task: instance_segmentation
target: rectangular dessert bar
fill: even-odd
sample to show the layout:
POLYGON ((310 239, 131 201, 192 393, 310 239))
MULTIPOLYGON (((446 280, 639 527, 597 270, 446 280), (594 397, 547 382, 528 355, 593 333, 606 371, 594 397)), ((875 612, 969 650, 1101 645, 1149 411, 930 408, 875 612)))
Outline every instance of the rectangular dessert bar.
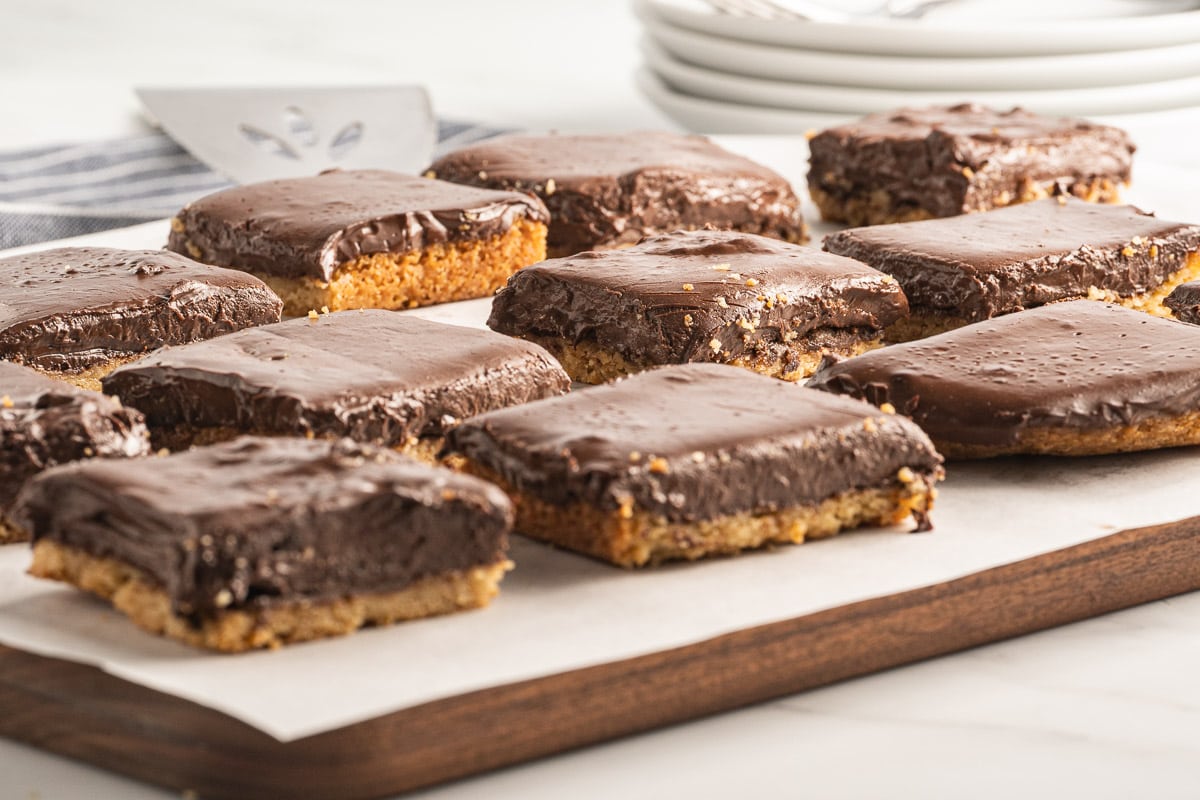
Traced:
POLYGON ((1134 146, 1123 130, 1076 119, 1044 117, 1016 108, 1002 112, 969 103, 948 107, 910 108, 869 115, 858 121, 819 132, 810 141, 809 191, 826 221, 863 225, 953 216, 1046 197, 1059 188, 1087 201, 1117 203, 1120 186, 1129 184, 1134 146))
POLYGON ((145 630, 208 649, 236 652, 349 633, 356 629, 487 605, 510 564, 506 555, 512 510, 504 493, 480 480, 418 463, 389 451, 353 443, 249 437, 162 458, 141 459, 122 464, 95 461, 52 469, 27 484, 11 516, 34 540, 33 576, 68 582, 105 599, 145 630))
POLYGON ((716 231, 693 231, 658 235, 623 250, 595 251, 536 264, 514 275, 494 299, 489 324, 494 330, 536 342, 552 352, 575 381, 599 383, 657 365, 693 362, 727 363, 794 382, 810 375, 826 352, 850 356, 879 345, 881 330, 907 314, 907 303, 895 279, 850 259, 755 235, 716 231))
POLYGON ((606 249, 634 244, 645 236, 681 229, 713 228, 759 234, 797 243, 808 239, 798 196, 784 177, 762 165, 724 149, 704 137, 659 131, 577 135, 508 135, 473 144, 446 155, 431 165, 426 175, 458 183, 533 193, 545 203, 551 215, 548 243, 548 256, 561 257, 593 249, 606 249))
POLYGON ((24 532, 8 524, 5 517, 20 489, 28 478, 50 467, 87 458, 129 458, 148 454, 150 450, 149 434, 139 412, 122 406, 118 401, 99 393, 81 389, 17 364, 0 361, 0 544, 25 540, 24 532))
POLYGON ((548 213, 538 198, 516 192, 486 190, 380 170, 332 171, 313 177, 278 180, 230 188, 191 203, 173 219, 168 248, 205 262, 245 270, 265 280, 284 300, 286 315, 301 316, 310 310, 368 308, 398 309, 491 295, 514 271, 544 258, 548 213))
POLYGON ((1080 298, 1108 301, 1160 315, 1169 315, 1162 302, 1177 285, 1200 277, 1200 226, 1163 220, 1130 206, 1098 206, 1062 196, 970 216, 844 230, 826 238, 825 249, 861 261, 897 278, 908 299, 911 313, 884 335, 895 342, 918 338, 977 321, 1057 301, 1080 298))
POLYGON ((736 552, 771 544, 798 543, 863 525, 896 523, 913 514, 923 528, 934 499, 934 484, 942 477, 941 459, 926 436, 907 419, 881 413, 866 403, 823 394, 726 365, 693 364, 663 367, 600 387, 472 418, 449 433, 446 447, 464 458, 464 469, 504 487, 514 502, 519 533, 627 567, 736 552))
POLYGON ((1015 454, 1081 456, 1200 444, 1200 328, 1102 303, 1083 300, 1046 306, 978 323, 917 342, 896 345, 825 366, 813 376, 808 386, 892 406, 918 423, 948 458, 979 458, 1015 454))
POLYGON ((245 433, 321 437, 349 437, 357 441, 398 448, 431 461, 440 449, 443 433, 461 419, 483 412, 568 391, 570 380, 548 353, 535 345, 488 331, 444 324, 381 310, 360 310, 294 319, 182 347, 170 348, 114 372, 104 382, 105 390, 145 413, 156 447, 180 448, 226 440, 245 433))
POLYGON ((240 329, 280 321, 281 300, 260 281, 241 272, 214 267, 165 251, 70 247, 42 251, 0 259, 0 273, 6 277, 5 295, 0 307, 0 359, 21 363, 89 389, 99 389, 99 380, 118 365, 133 360, 158 347, 206 339, 240 329))

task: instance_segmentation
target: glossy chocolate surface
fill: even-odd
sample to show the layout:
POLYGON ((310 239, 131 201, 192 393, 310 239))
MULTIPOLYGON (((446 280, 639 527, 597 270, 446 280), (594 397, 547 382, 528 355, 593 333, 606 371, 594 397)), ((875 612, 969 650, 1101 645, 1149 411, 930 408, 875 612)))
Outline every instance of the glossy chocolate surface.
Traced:
POLYGON ((176 612, 199 620, 229 609, 269 607, 273 604, 397 590, 420 578, 499 562, 504 558, 512 513, 508 499, 495 486, 448 470, 426 466, 391 452, 350 442, 247 437, 166 457, 115 464, 97 461, 60 468, 29 482, 11 516, 37 540, 49 540, 129 564, 145 572, 166 591, 176 612))
POLYGON ((1130 206, 1100 205, 1064 198, 1041 200, 969 216, 847 229, 826 238, 824 247, 831 252, 854 258, 894 276, 900 283, 914 312, 935 311, 977 320, 1066 299, 1088 296, 1089 286, 1126 296, 1150 291, 1186 265, 1188 255, 1200 249, 1200 226, 1163 220, 1130 206))
POLYGON ((1165 306, 1169 308, 1179 320, 1192 324, 1200 324, 1200 281, 1192 281, 1176 287, 1164 302, 1165 306))
POLYGON ((627 249, 589 252, 566 258, 541 262, 516 273, 494 299, 488 326, 509 335, 561 337, 572 342, 593 341, 639 363, 680 363, 694 361, 722 361, 804 337, 821 328, 849 329, 867 340, 907 312, 907 303, 895 280, 856 261, 759 236, 731 232, 699 231, 659 235, 627 249))
POLYGON ((1128 425, 1200 411, 1200 329, 1113 305, 1084 300, 1047 306, 975 324, 915 342, 895 345, 824 366, 808 382, 809 387, 865 399, 877 404, 889 402, 920 425, 935 441, 994 446, 1018 442, 1024 431, 1040 428, 1091 430, 1128 425))
POLYGON ((0 303, 0 358, 55 371, 80 371, 118 358, 129 357, 167 345, 200 340, 248 327, 279 321, 282 307, 280 299, 262 282, 244 273, 204 265, 170 252, 67 247, 0 259, 4 296, 0 303))
POLYGON ((1026 180, 1042 185, 1085 183, 1095 178, 1106 178, 1117 184, 1130 182, 1133 145, 1125 131, 1077 119, 1040 116, 1017 108, 1001 112, 971 103, 947 107, 909 108, 869 115, 858 121, 822 131, 810 140, 809 186, 839 198, 866 197, 873 191, 883 191, 898 210, 921 210, 937 218, 993 208, 1005 192, 1011 200, 1019 197, 1026 180))
POLYGON ((438 244, 483 240, 505 233, 520 219, 548 222, 548 212, 539 200, 517 192, 491 191, 380 170, 329 171, 313 177, 276 180, 230 188, 195 201, 180 211, 173 225, 167 248, 211 263, 284 278, 311 278, 329 282, 339 265, 376 253, 411 253, 438 244))
POLYGON ((144 412, 151 427, 228 427, 241 431, 291 435, 344 436, 374 444, 399 445, 414 437, 438 436, 462 419, 485 411, 566 392, 570 379, 541 347, 492 332, 432 322, 411 315, 365 309, 290 320, 183 347, 169 348, 114 372, 104 380, 104 389, 144 412))
POLYGON ((48 467, 90 457, 109 458, 135 457, 149 453, 149 437, 141 414, 100 393, 87 391, 16 364, 0 361, 0 514, 8 508, 25 480, 48 467))
POLYGON ((891 483, 902 466, 931 477, 942 461, 925 435, 907 419, 881 414, 868 405, 803 388, 726 365, 692 364, 665 367, 562 397, 486 414, 466 422, 449 433, 447 447, 499 474, 512 488, 558 505, 585 503, 611 511, 632 500, 636 508, 676 520, 695 521, 744 512, 765 512, 822 501, 839 492, 891 483))
POLYGON ((802 241, 806 236, 798 197, 784 178, 768 168, 727 151, 703 137, 651 131, 590 135, 509 135, 474 144, 445 156, 429 167, 438 179, 534 193, 546 203, 552 217, 547 247, 553 256, 636 243, 643 236, 680 229, 711 227, 760 234, 790 241, 802 241))

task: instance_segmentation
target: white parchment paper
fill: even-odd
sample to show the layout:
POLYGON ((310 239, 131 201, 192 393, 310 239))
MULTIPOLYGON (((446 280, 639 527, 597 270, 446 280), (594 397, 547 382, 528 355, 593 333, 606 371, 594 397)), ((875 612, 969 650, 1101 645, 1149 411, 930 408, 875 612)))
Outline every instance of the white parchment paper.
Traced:
MULTIPOLYGON (((236 656, 208 654, 139 632, 120 614, 74 590, 24 576, 30 553, 25 546, 0 547, 0 644, 94 665, 116 676, 220 710, 285 741, 300 738, 455 694, 636 656, 852 602, 928 585, 1086 541, 1126 528, 1177 520, 1200 513, 1200 449, 1185 450, 1071 460, 1021 459, 950 465, 933 517, 933 533, 909 534, 900 529, 861 531, 810 544, 713 561, 628 572, 516 538, 511 554, 518 567, 503 582, 501 595, 488 609, 361 632, 349 637, 236 656)), ((770 162, 802 186, 802 139, 739 140, 737 148, 770 162)), ((88 237, 90 244, 155 248, 165 240, 165 222, 88 237)), ((486 315, 487 300, 409 312, 446 321, 479 325, 486 315)))

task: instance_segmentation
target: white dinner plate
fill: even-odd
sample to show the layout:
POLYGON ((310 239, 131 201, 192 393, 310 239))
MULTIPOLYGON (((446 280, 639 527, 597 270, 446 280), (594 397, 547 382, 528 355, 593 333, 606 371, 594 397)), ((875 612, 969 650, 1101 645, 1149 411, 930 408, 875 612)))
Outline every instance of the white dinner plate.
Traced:
POLYGON ((1020 106, 1039 113, 1089 116, 1144 112, 1200 105, 1200 75, 1146 84, 1065 90, 945 91, 878 89, 776 81, 730 74, 685 63, 678 60, 645 37, 641 46, 647 65, 669 85, 687 94, 714 100, 778 108, 849 114, 862 114, 907 106, 944 105, 972 101, 1000 109, 1020 106))
POLYGON ((949 90, 1064 89, 1145 83, 1200 75, 1200 42, 1117 52, 1016 57, 956 58, 854 54, 765 45, 690 31, 649 15, 643 20, 648 36, 676 59, 702 67, 752 77, 819 84, 914 90, 949 90))
POLYGON ((946 7, 917 21, 874 18, 846 23, 821 23, 804 20, 768 20, 719 14, 702 0, 632 0, 637 11, 663 19, 676 26, 713 35, 767 44, 840 52, 973 57, 1104 52, 1148 48, 1200 41, 1200 10, 1171 11, 1182 4, 1148 1, 1101 4, 1107 14, 1095 13, 1086 3, 1055 1, 990 3, 991 15, 967 13, 979 4, 964 3, 965 8, 946 7), (1030 11, 1041 8, 1046 18, 1036 18, 1030 11), (1024 15, 1013 13, 1013 7, 1021 5, 1024 15))

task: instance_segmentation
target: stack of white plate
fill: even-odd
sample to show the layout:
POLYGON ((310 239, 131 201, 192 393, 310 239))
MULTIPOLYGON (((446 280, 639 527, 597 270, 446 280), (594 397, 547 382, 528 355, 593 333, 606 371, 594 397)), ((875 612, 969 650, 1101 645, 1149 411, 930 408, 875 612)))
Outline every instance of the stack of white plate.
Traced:
MULTIPOLYGON (((644 65, 637 76, 640 87, 652 102, 687 129, 715 133, 790 133, 828 126, 868 113, 905 106, 978 102, 1001 109, 1018 105, 1040 113, 1118 119, 1200 106, 1200 3, 1177 0, 959 0, 934 8, 917 21, 863 13, 834 23, 797 19, 766 19, 720 12, 703 0, 633 0, 644 27, 644 65)), ((825 0, 826 7, 850 14, 883 4, 878 0, 825 0)))

